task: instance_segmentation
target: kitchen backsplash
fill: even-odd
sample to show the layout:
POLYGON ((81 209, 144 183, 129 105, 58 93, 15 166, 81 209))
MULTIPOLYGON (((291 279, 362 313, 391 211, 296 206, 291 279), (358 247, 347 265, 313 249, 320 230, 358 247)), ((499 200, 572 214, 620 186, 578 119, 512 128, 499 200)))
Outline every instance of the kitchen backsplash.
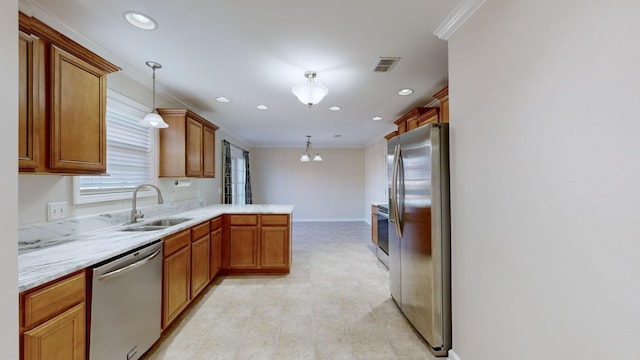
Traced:
MULTIPOLYGON (((125 224, 130 222, 131 210, 122 210, 113 212, 77 218, 69 219, 58 222, 49 222, 23 225, 18 228, 19 253, 21 253, 70 241, 73 241, 76 235, 125 224)), ((197 199, 191 199, 168 204, 156 205, 140 208, 147 219, 157 217, 157 216, 177 213, 194 209, 204 206, 204 201, 197 199)))

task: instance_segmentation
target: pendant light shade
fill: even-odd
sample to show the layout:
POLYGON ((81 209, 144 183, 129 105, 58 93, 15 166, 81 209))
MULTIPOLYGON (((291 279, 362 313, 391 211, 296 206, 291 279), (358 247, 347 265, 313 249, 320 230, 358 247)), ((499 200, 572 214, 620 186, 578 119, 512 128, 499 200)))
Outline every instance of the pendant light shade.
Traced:
POLYGON ((323 160, 319 153, 316 153, 316 154, 313 158, 312 160, 311 156, 311 150, 310 135, 307 135, 307 141, 305 151, 301 156, 300 159, 301 162, 309 162, 310 160, 317 161, 321 161, 323 160))
POLYGON ((292 93, 303 103, 310 107, 320 102, 329 92, 327 87, 314 81, 317 76, 316 72, 310 71, 305 72, 305 76, 308 80, 306 82, 293 86, 292 93))
POLYGON ((160 115, 156 113, 155 98, 155 70, 163 67, 162 65, 156 62, 151 61, 147 61, 146 65, 153 69, 153 100, 152 109, 150 113, 146 114, 144 118, 140 122, 141 124, 149 127, 160 128, 168 128, 169 126, 163 119, 160 115))
POLYGON ((168 126, 161 116, 155 112, 151 112, 151 113, 146 114, 143 120, 142 120, 144 124, 152 127, 159 128, 167 128, 168 126))

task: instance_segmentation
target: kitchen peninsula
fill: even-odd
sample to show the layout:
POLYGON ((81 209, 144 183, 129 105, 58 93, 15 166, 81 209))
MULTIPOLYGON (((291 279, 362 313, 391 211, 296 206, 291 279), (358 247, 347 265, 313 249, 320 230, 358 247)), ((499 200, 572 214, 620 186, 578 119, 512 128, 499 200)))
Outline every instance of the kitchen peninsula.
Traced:
MULTIPOLYGON (((225 215, 242 215, 253 214, 257 215, 274 214, 287 215, 286 229, 290 229, 290 217, 293 211, 293 205, 211 205, 204 207, 155 216, 156 217, 189 218, 189 220, 162 230, 141 232, 133 231, 122 231, 126 226, 126 216, 100 215, 100 220, 92 219, 88 220, 93 230, 85 232, 77 227, 65 228, 62 232, 70 235, 56 237, 55 239, 46 239, 41 235, 23 242, 26 235, 50 233, 49 229, 42 228, 29 230, 29 226, 22 227, 20 231, 19 262, 19 292, 24 291, 131 250, 158 240, 208 220, 225 215), (102 224, 102 228, 96 230, 96 223, 102 224)), ((231 245, 222 243, 222 253, 231 245)), ((77 226, 79 219, 68 223, 77 226)), ((223 238, 228 230, 223 228, 223 238)), ((290 230, 287 235, 290 243, 290 230)), ((226 242, 232 241, 227 237, 226 242)))
POLYGON ((144 209, 152 218, 146 221, 131 223, 128 210, 58 223, 37 224, 21 228, 19 252, 19 315, 21 359, 41 359, 43 354, 54 352, 62 358, 84 359, 89 348, 92 358, 109 358, 115 353, 138 359, 219 274, 288 274, 291 266, 291 223, 292 205, 213 205, 199 208, 197 202, 144 209), (96 335, 123 319, 132 320, 130 325, 121 329, 121 337, 115 338, 96 335), (127 294, 125 306, 117 302, 123 292, 127 294))

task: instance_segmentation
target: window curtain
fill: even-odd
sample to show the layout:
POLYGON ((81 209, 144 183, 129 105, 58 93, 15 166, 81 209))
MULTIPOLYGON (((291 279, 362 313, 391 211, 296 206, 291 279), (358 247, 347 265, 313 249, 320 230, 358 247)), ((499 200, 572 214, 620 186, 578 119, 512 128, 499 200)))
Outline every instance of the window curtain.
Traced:
POLYGON ((244 160, 245 166, 245 204, 252 204, 252 199, 251 180, 249 166, 249 152, 244 150, 243 151, 244 160))
POLYGON ((232 183, 232 167, 231 158, 230 143, 225 140, 222 141, 223 155, 223 161, 224 159, 223 168, 223 186, 224 190, 223 197, 223 204, 233 204, 232 183))

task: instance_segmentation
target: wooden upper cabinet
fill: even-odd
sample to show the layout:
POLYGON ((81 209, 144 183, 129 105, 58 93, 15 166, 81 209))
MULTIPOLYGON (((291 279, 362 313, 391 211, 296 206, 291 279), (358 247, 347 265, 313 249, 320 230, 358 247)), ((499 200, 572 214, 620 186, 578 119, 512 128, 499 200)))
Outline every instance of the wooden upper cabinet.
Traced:
POLYGON ((56 46, 52 46, 50 51, 52 68, 51 78, 52 89, 51 93, 52 99, 50 113, 50 169, 54 171, 72 171, 106 173, 106 73, 56 46))
POLYGON ((208 127, 204 127, 203 130, 203 177, 215 178, 215 129, 208 127))
POLYGON ((424 108, 428 110, 425 112, 419 117, 418 118, 416 122, 418 127, 431 123, 438 123, 439 121, 439 109, 434 107, 429 107, 431 108, 424 108))
POLYGON ((19 159, 19 169, 26 171, 36 171, 39 165, 39 143, 40 137, 38 133, 41 119, 39 100, 39 65, 41 56, 39 39, 23 32, 19 32, 19 115, 18 119, 19 125, 19 147, 18 151, 19 159))
POLYGON ((418 107, 411 110, 394 122, 397 126, 397 131, 388 134, 384 137, 388 141, 397 136, 421 126, 431 123, 449 123, 449 111, 448 86, 446 86, 432 96, 437 99, 439 103, 438 107, 418 107))
POLYGON ((432 96, 440 101, 440 121, 438 122, 445 123, 449 123, 449 105, 448 86, 446 86, 441 90, 432 96))
POLYGON ((197 120, 187 116, 186 151, 186 176, 195 177, 201 177, 203 174, 203 164, 202 160, 203 156, 203 124, 197 120))
POLYGON ((205 119, 187 109, 157 109, 158 114, 162 116, 169 127, 160 129, 160 165, 159 176, 164 177, 215 177, 215 131, 219 128, 205 119))
POLYGON ((93 53, 35 18, 19 13, 19 129, 19 168, 21 172, 48 173, 58 173, 67 175, 98 174, 106 174, 106 75, 121 69, 93 53))
POLYGON ((392 139, 397 136, 398 136, 398 131, 394 131, 390 133, 386 135, 385 134, 385 138, 387 141, 392 139))
POLYGON ((427 109, 423 107, 417 107, 408 112, 400 118, 394 122, 398 127, 398 135, 411 130, 417 127, 417 120, 427 109))

